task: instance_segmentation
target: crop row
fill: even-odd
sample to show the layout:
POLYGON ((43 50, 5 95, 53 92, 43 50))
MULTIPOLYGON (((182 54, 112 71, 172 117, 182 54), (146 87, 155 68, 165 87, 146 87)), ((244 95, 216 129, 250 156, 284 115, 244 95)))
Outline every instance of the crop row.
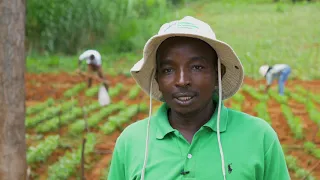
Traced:
POLYGON ((294 116, 290 107, 284 104, 282 104, 281 107, 281 109, 287 121, 289 126, 295 137, 295 138, 300 139, 304 138, 303 137, 303 130, 301 118, 294 116))
MULTIPOLYGON (((48 120, 41 124, 37 126, 35 130, 36 130, 37 133, 43 133, 56 130, 63 125, 66 125, 74 121, 78 118, 84 115, 84 111, 82 108, 78 107, 75 107, 71 109, 71 111, 64 114, 60 116, 56 116, 49 120, 48 120)), ((101 107, 100 106, 99 103, 94 103, 84 108, 87 114, 91 112, 101 107)))
POLYGON ((271 119, 269 114, 267 110, 267 103, 265 102, 261 102, 259 103, 254 107, 254 111, 257 112, 257 116, 266 121, 270 124, 271 124, 271 119))
POLYGON ((52 136, 48 136, 45 140, 40 143, 35 147, 32 146, 28 148, 27 153, 27 162, 28 164, 32 164, 36 162, 45 162, 47 159, 51 154, 58 146, 59 142, 59 137, 58 135, 54 135, 52 136))
POLYGON ((101 125, 100 130, 105 134, 109 134, 113 132, 117 127, 120 127, 124 125, 122 124, 129 122, 133 116, 134 116, 140 111, 145 111, 147 110, 147 106, 145 104, 141 104, 140 108, 138 104, 133 104, 135 105, 131 105, 122 111, 121 110, 118 114, 109 117, 107 122, 102 126, 101 125))
POLYGON ((68 98, 78 95, 80 91, 84 90, 86 87, 86 83, 80 83, 78 84, 77 84, 71 88, 65 91, 63 95, 64 95, 64 97, 68 98))
POLYGON ((60 113, 66 112, 75 106, 79 102, 76 100, 71 100, 65 102, 60 105, 59 105, 44 109, 43 111, 39 113, 35 116, 31 117, 26 117, 25 124, 27 128, 31 128, 35 126, 39 123, 47 119, 52 118, 60 113))
POLYGON ((245 92, 246 92, 254 98, 260 101, 266 101, 270 98, 268 96, 259 92, 253 87, 249 85, 247 85, 246 84, 242 86, 242 90, 245 92))
MULTIPOLYGON (((310 119, 319 125, 320 125, 320 113, 315 105, 312 100, 315 100, 310 96, 302 96, 299 94, 291 92, 289 95, 291 98, 300 103, 305 105, 306 109, 307 113, 308 112, 310 119)), ((300 86, 300 91, 302 91, 301 88, 300 86)))
MULTIPOLYGON (((102 109, 98 112, 93 114, 87 119, 88 127, 96 127, 98 124, 100 122, 105 118, 110 115, 114 112, 126 108, 126 104, 122 101, 117 103, 109 105, 102 109)), ((85 128, 85 120, 83 119, 79 119, 81 120, 78 120, 72 124, 69 125, 69 133, 72 134, 77 134, 83 132, 85 128)))
POLYGON ((37 113, 47 108, 48 107, 53 106, 55 102, 54 99, 50 98, 48 99, 44 102, 30 107, 26 108, 26 115, 29 116, 33 114, 37 113))
MULTIPOLYGON (((81 160, 82 144, 77 150, 70 152, 66 152, 57 162, 50 166, 49 165, 48 175, 48 179, 51 180, 63 179, 67 179, 73 174, 76 172, 76 167, 81 164, 81 160)), ((84 154, 86 155, 94 151, 94 148, 97 142, 97 140, 96 135, 92 133, 88 133, 86 137, 87 140, 85 146, 85 150, 84 154)))
POLYGON ((305 180, 315 180, 315 179, 310 173, 310 172, 302 168, 297 165, 297 160, 294 156, 288 155, 285 156, 285 157, 288 168, 289 169, 296 173, 295 174, 294 176, 299 179, 305 178, 305 180))

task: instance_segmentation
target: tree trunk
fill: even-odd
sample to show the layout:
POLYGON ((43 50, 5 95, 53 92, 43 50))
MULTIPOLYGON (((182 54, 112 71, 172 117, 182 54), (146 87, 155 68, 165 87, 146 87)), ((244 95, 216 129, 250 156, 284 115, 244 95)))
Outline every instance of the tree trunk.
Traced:
POLYGON ((25 51, 24 47, 25 33, 25 0, 0 0, 0 180, 25 180, 27 167, 26 160, 25 125, 24 127, 25 115, 25 90, 24 81, 25 59, 25 51))

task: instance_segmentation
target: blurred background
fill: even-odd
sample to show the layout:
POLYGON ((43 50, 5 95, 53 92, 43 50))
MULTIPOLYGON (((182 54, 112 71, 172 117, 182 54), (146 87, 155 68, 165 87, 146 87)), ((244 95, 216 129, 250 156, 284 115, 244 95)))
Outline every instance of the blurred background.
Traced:
MULTIPOLYGON (((141 58, 144 45, 151 36, 156 34, 163 23, 188 16, 193 16, 210 24, 219 39, 231 45, 243 63, 246 77, 242 89, 233 97, 225 101, 226 106, 263 118, 276 130, 284 150, 292 179, 320 179, 320 135, 319 130, 320 112, 320 1, 285 0, 135 0, 28 0, 26 4, 26 48, 27 54, 25 79, 27 112, 26 113, 28 175, 30 179, 80 179, 84 176, 88 179, 107 179, 108 168, 116 138, 126 126, 148 116, 148 96, 136 85, 129 72, 130 67, 141 58), (94 81, 94 87, 87 88, 86 79, 76 73, 79 54, 88 49, 96 49, 101 53, 103 72, 110 85, 109 93, 112 100, 110 105, 101 107, 98 102, 99 81, 94 81), (285 91, 285 96, 278 96, 276 83, 274 83, 269 93, 262 93, 266 81, 259 75, 259 66, 266 64, 278 64, 289 64, 292 69, 285 91), (83 137, 87 139, 85 146, 85 155, 81 156, 83 137)), ((161 103, 154 101, 154 113, 161 103)))

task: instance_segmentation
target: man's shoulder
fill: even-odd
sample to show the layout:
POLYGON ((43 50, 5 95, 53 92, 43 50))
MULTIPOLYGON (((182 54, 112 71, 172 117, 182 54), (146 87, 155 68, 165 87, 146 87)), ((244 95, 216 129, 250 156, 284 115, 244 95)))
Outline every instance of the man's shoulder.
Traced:
POLYGON ((274 130, 270 124, 265 120, 259 117, 254 116, 247 113, 231 109, 228 109, 231 122, 232 123, 240 125, 247 130, 251 130, 254 131, 258 130, 263 133, 269 134, 273 136, 277 134, 275 132, 274 130))
POLYGON ((147 127, 148 119, 149 118, 144 118, 146 119, 139 120, 127 126, 121 133, 118 139, 121 141, 134 140, 143 139, 141 138, 146 136, 147 127))

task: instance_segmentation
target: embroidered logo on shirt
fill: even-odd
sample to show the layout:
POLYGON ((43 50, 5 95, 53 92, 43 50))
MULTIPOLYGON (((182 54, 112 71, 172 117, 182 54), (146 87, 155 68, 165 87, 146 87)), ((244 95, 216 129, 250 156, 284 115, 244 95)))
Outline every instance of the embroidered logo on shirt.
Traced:
POLYGON ((228 173, 230 174, 232 171, 233 170, 231 166, 233 164, 231 163, 229 164, 228 165, 228 173))

